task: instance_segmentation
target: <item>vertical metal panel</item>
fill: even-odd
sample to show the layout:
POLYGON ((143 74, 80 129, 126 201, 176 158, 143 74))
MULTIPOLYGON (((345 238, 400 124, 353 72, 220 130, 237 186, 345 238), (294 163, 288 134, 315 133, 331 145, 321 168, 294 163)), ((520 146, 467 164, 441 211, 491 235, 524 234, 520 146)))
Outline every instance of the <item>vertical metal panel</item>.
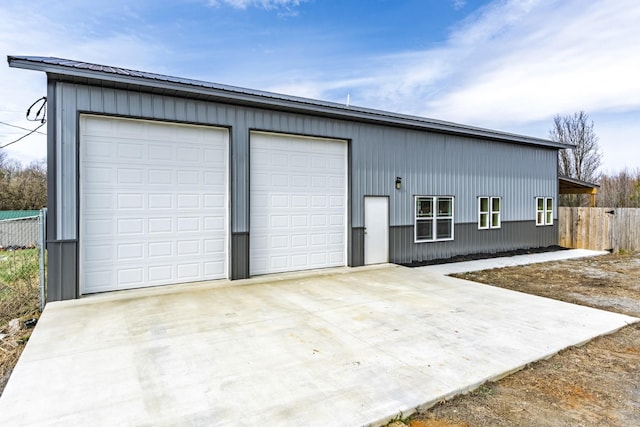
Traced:
MULTIPOLYGON (((413 223, 413 195, 450 195, 455 197, 455 220, 462 223, 475 221, 477 214, 477 196, 503 196, 503 221, 532 220, 535 213, 535 197, 543 195, 552 196, 556 194, 556 150, 513 144, 485 141, 456 136, 441 135, 428 132, 397 129, 368 128, 365 133, 361 132, 354 141, 352 172, 354 176, 354 199, 368 195, 391 195, 391 225, 408 225, 413 223), (402 190, 393 189, 396 175, 402 177, 402 190)), ((362 200, 353 205, 353 226, 362 226, 362 200)))
POLYGON ((133 92, 128 94, 129 102, 129 113, 133 116, 140 116, 143 110, 142 105, 142 97, 137 93, 133 92))
POLYGON ((458 255, 464 255, 482 253, 494 253, 514 250, 553 246, 557 244, 557 226, 536 227, 534 221, 503 222, 501 229, 487 230, 477 230, 477 224, 455 224, 455 240, 451 241, 422 243, 413 244, 413 226, 398 226, 390 228, 390 262, 401 263, 406 263, 448 258, 458 255))
POLYGON ((68 90, 68 85, 57 85, 56 108, 59 113, 56 117, 56 139, 58 143, 56 147, 57 201, 59 202, 56 208, 57 235, 56 240, 76 239, 77 209, 77 155, 76 151, 77 131, 77 107, 75 90, 68 90))
POLYGON ((232 241, 231 245, 232 251, 230 255, 231 269, 230 279, 234 280, 248 278, 249 276, 249 233, 232 233, 231 236, 232 241))
MULTIPOLYGON (((57 180, 58 182, 57 143, 58 113, 56 108, 50 108, 48 112, 47 133, 47 207, 50 214, 47 219, 47 232, 46 241, 53 241, 57 239, 57 215, 59 203, 57 198, 58 192, 57 180)), ((47 88, 47 99, 51 106, 58 106, 56 82, 48 81, 47 88)))
POLYGON ((77 267, 76 263, 77 257, 77 243, 74 241, 57 241, 47 243, 48 250, 47 271, 47 279, 48 283, 47 290, 47 302, 78 298, 77 285, 77 267))
POLYGON ((353 267, 362 266, 364 265, 364 227, 353 227, 351 230, 351 258, 349 266, 353 267))
POLYGON ((232 232, 249 232, 249 125, 245 119, 245 115, 241 109, 233 109, 229 113, 228 117, 232 122, 227 124, 232 127, 232 151, 233 155, 232 162, 232 171, 231 188, 233 204, 231 208, 232 228, 232 232))

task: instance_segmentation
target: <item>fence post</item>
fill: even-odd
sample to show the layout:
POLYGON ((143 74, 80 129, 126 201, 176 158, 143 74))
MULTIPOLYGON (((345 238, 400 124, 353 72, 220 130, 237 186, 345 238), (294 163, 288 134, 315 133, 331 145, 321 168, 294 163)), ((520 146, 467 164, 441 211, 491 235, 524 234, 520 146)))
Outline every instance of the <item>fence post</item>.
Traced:
POLYGON ((40 284, 40 312, 44 311, 45 301, 45 287, 46 283, 45 268, 45 261, 46 239, 46 224, 47 208, 40 209, 39 220, 39 231, 40 257, 39 262, 40 284))

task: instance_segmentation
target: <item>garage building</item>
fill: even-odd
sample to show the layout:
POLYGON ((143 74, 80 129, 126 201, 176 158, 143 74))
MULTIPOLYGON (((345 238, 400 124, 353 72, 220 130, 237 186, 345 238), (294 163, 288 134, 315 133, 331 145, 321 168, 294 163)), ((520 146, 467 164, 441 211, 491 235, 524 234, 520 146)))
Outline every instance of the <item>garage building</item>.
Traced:
POLYGON ((71 299, 98 292, 218 279, 241 279, 256 275, 332 267, 385 263, 410 263, 462 255, 557 245, 556 204, 558 193, 557 151, 568 146, 546 140, 411 116, 64 59, 9 56, 9 66, 46 72, 48 85, 48 301, 71 299))

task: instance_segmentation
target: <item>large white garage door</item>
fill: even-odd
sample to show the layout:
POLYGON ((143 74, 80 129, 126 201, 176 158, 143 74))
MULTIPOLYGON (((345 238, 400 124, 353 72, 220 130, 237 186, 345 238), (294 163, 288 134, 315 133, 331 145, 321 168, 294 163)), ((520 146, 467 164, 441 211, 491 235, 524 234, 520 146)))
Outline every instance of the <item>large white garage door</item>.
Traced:
POLYGON ((345 141, 253 132, 250 141, 250 275, 346 265, 346 231, 347 145, 345 141))
POLYGON ((83 294, 106 291, 223 278, 227 278, 227 196, 228 132, 224 129, 146 121, 89 116, 82 116, 80 122, 80 202, 79 259, 80 289, 83 294))

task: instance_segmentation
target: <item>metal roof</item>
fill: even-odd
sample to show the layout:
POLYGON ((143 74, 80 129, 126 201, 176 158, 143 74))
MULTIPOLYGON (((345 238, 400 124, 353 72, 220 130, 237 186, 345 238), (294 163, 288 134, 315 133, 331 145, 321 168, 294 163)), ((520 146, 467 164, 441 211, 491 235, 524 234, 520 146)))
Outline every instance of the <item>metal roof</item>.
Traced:
POLYGON ((219 101, 308 114, 351 120, 380 123, 395 126, 415 128, 506 142, 541 146, 558 149, 571 148, 572 146, 544 139, 491 130, 421 117, 396 113, 286 95, 158 74, 104 65, 51 57, 23 56, 7 56, 9 67, 20 68, 46 72, 50 79, 58 79, 71 78, 82 82, 85 78, 87 83, 100 82, 110 82, 128 89, 139 88, 143 90, 163 90, 169 93, 181 93, 199 98, 207 98, 219 101))
POLYGON ((581 180, 564 175, 559 175, 558 177, 560 185, 561 195, 566 193, 562 193, 562 189, 568 191, 566 194, 575 194, 570 192, 573 190, 596 189, 600 187, 600 185, 581 180))
POLYGON ((23 219, 37 217, 39 216, 39 210, 7 210, 3 211, 0 211, 0 221, 8 220, 23 219))

